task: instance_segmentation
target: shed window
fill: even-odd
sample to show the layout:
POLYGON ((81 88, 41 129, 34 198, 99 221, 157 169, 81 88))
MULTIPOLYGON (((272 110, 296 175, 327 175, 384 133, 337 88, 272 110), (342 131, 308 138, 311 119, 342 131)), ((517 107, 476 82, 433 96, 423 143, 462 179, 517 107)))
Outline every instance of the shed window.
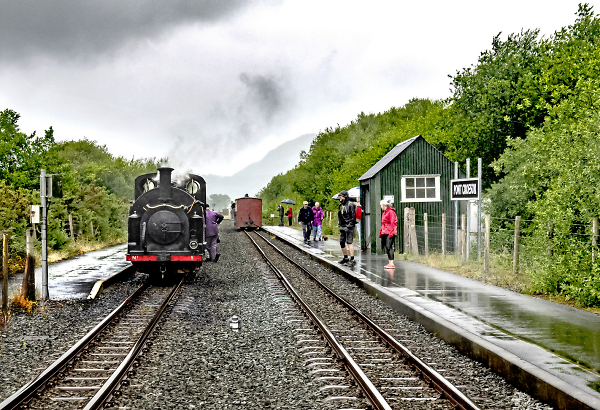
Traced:
POLYGON ((401 184, 402 202, 421 202, 440 201, 440 175, 420 175, 418 176, 402 176, 401 184))

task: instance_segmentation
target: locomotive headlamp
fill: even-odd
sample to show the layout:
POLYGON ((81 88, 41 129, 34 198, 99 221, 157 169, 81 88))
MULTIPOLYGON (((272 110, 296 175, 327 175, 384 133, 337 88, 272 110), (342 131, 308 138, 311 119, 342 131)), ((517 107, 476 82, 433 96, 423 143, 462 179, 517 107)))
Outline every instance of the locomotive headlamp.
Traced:
POLYGON ((194 250, 198 248, 198 241, 194 240, 190 240, 189 245, 190 249, 193 249, 194 250))
POLYGON ((242 324, 242 320, 237 315, 233 315, 228 321, 228 323, 231 329, 235 332, 241 330, 242 324))

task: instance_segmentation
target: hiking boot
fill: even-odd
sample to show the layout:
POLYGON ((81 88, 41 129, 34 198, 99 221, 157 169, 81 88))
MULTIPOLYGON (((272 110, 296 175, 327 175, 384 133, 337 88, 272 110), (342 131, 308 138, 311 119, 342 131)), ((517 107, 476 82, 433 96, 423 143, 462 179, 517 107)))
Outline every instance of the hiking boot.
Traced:
POLYGON ((343 258, 342 260, 338 261, 338 263, 343 264, 347 264, 349 261, 349 259, 347 258, 343 258))
POLYGON ((356 265, 356 261, 353 259, 352 258, 349 262, 349 266, 352 267, 354 267, 356 265))

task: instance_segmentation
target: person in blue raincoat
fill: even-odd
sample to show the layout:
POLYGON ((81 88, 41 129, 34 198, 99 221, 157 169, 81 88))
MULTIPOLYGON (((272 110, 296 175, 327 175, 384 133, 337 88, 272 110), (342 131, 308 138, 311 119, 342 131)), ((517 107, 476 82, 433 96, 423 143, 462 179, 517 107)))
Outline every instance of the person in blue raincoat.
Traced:
POLYGON ((224 218, 222 215, 207 208, 206 211, 206 235, 207 249, 209 253, 209 261, 217 262, 220 256, 217 252, 217 245, 219 230, 218 226, 224 218))

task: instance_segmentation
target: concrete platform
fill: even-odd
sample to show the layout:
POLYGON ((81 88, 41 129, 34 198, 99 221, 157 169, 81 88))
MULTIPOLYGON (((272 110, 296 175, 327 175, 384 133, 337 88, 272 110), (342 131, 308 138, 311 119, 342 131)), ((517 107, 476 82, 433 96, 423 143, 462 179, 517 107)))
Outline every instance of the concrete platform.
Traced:
MULTIPOLYGON (((49 264, 48 273, 48 290, 50 299, 57 300, 69 300, 86 299, 97 281, 106 280, 131 265, 125 258, 127 244, 121 244, 82 254, 66 260, 49 264)), ((9 295, 11 296, 21 288, 23 277, 22 273, 9 277, 9 295)), ((36 283, 41 280, 41 268, 35 269, 36 283)))
POLYGON ((560 409, 600 409, 600 375, 600 316, 588 312, 499 288, 415 263, 395 260, 396 269, 384 269, 388 256, 355 251, 356 266, 352 269, 337 263, 342 255, 338 241, 313 242, 310 246, 303 243, 302 232, 289 227, 267 226, 264 229, 363 286, 368 292, 385 301, 397 311, 410 317, 467 355, 486 364, 513 384, 537 398, 560 409))

